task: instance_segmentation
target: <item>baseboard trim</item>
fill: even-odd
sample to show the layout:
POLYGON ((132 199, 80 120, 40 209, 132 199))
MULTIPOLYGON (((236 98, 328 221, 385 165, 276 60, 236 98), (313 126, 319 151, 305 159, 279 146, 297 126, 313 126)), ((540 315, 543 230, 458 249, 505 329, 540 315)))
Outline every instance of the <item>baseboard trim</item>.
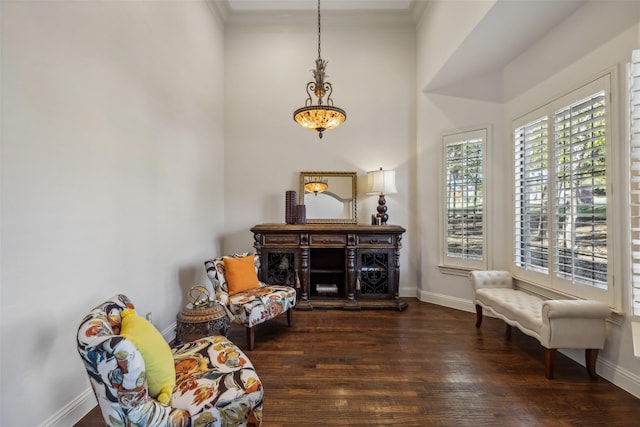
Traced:
MULTIPOLYGON (((614 363, 600 355, 598 359, 596 368, 598 375, 640 399, 640 376, 623 368, 619 367, 614 363)), ((475 312, 475 306, 472 301, 435 293, 420 291, 419 298, 421 301, 469 312, 475 312)), ((584 350, 560 350, 560 352, 583 366, 584 366, 584 350)), ((485 314, 491 316, 486 310, 485 314)))
POLYGON ((83 392, 53 415, 38 426, 41 427, 66 427, 75 425, 79 421, 98 404, 91 388, 89 387, 83 391, 83 392))
POLYGON ((597 369, 598 374, 612 383, 640 399, 640 376, 632 372, 617 366, 609 360, 599 356, 598 358, 597 369))
POLYGON ((443 306, 456 309, 463 311, 470 312, 475 312, 475 306, 472 301, 447 295, 440 294, 429 292, 424 291, 420 291, 419 298, 421 301, 443 306))
POLYGON ((177 322, 174 322, 168 326, 166 329, 162 331, 162 334, 165 339, 168 343, 173 343, 171 342, 175 339, 176 333, 177 322))

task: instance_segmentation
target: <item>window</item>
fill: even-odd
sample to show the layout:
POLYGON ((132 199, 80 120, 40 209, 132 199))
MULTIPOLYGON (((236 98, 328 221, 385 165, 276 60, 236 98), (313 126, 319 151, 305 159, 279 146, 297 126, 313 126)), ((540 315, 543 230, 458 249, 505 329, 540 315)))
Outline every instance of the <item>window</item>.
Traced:
POLYGON ((466 269, 479 268, 486 268, 486 218, 485 169, 486 145, 488 130, 487 128, 447 135, 443 137, 444 148, 443 153, 444 175, 443 196, 444 194, 443 212, 444 223, 442 235, 442 265, 466 269))
POLYGON ((631 160, 630 169, 631 173, 630 182, 630 201, 632 269, 632 283, 631 306, 633 315, 640 316, 640 50, 634 50, 632 53, 632 60, 630 70, 629 95, 630 99, 630 145, 631 149, 630 162, 631 160))
POLYGON ((608 189, 607 159, 610 155, 607 141, 610 137, 610 75, 608 74, 564 96, 514 122, 514 263, 518 270, 518 275, 535 283, 578 297, 600 300, 613 306, 613 293, 610 273, 611 259, 609 248, 612 244, 608 223, 612 203, 608 189))

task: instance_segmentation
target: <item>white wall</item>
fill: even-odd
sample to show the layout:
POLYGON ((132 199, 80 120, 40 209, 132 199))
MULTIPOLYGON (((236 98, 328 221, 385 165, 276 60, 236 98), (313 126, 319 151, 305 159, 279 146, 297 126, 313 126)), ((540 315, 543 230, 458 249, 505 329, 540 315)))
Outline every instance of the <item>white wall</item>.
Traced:
MULTIPOLYGON (((470 309, 471 291, 467 278, 442 274, 440 270, 439 222, 441 218, 439 199, 440 169, 442 154, 442 135, 447 132, 473 129, 490 126, 494 137, 489 148, 493 154, 489 158, 488 172, 492 171, 492 166, 502 155, 499 150, 491 149, 502 140, 502 103, 475 100, 429 92, 424 89, 446 64, 473 29, 483 19, 495 1, 445 2, 430 3, 417 29, 417 85, 422 91, 418 99, 417 141, 419 190, 417 195, 418 205, 418 219, 420 226, 420 267, 421 273, 419 295, 422 300, 457 308, 470 309)), ((500 224, 494 225, 490 220, 488 236, 493 236, 493 231, 500 233, 500 224)), ((495 173, 495 180, 500 181, 500 173, 495 173)))
POLYGON ((299 189, 299 172, 304 171, 355 171, 358 175, 358 215, 360 223, 368 224, 377 204, 377 196, 365 195, 366 172, 380 167, 396 170, 398 194, 386 196, 390 223, 406 227, 401 256, 400 294, 415 296, 417 268, 410 258, 415 226, 411 221, 415 188, 414 139, 415 129, 415 31, 412 22, 394 20, 388 16, 368 17, 324 13, 322 19, 322 58, 328 61, 327 80, 333 84, 335 105, 346 110, 348 120, 339 128, 325 133, 321 141, 315 132, 303 129, 293 121, 293 111, 304 105, 306 83, 312 79, 311 70, 317 57, 317 24, 313 13, 303 19, 264 16, 257 20, 238 22, 227 27, 225 43, 226 94, 225 197, 224 213, 226 234, 223 245, 226 253, 252 249, 253 237, 248 229, 259 223, 285 223, 285 191, 299 189))
POLYGON ((174 322, 188 288, 205 280, 203 260, 219 251, 218 239, 223 230, 223 215, 214 215, 224 197, 223 172, 223 32, 204 2, 0 2, 2 34, 1 227, 1 375, 0 426, 71 425, 95 403, 77 351, 75 335, 80 321, 90 308, 119 292, 129 295, 142 313, 153 311, 155 325, 162 331, 174 322))
MULTIPOLYGON (((472 127, 485 123, 493 124, 491 162, 492 182, 490 186, 493 198, 489 232, 490 261, 493 268, 510 269, 512 243, 511 220, 512 188, 510 183, 512 174, 510 120, 552 99, 612 66, 621 72, 616 91, 615 106, 621 114, 621 120, 616 125, 617 162, 613 166, 623 187, 626 180, 625 172, 628 155, 625 149, 625 95, 624 67, 630 56, 631 49, 638 47, 638 33, 640 25, 640 2, 624 2, 594 1, 585 3, 563 22, 527 48, 497 73, 502 79, 503 102, 488 102, 425 92, 418 100, 418 127, 419 183, 431 182, 418 192, 419 208, 425 212, 422 222, 422 263, 420 299, 472 311, 472 291, 467 278, 442 274, 437 267, 439 246, 437 238, 438 224, 428 219, 437 215, 437 208, 433 202, 438 196, 438 182, 434 172, 439 164, 434 152, 440 153, 442 132, 472 127)), ((444 52, 433 51, 437 38, 446 37, 447 28, 456 28, 458 33, 464 33, 465 26, 475 25, 470 17, 460 18, 456 8, 473 5, 479 15, 493 13, 490 8, 482 10, 475 2, 459 2, 453 5, 438 1, 429 8, 418 28, 418 82, 420 88, 428 86, 430 78, 438 73, 430 67, 442 68, 442 59, 451 56, 444 52)), ((598 360, 598 373, 635 395, 640 397, 640 362, 633 357, 629 316, 615 316, 608 326, 608 341, 598 360)), ((619 247, 610 248, 620 266, 617 282, 627 308, 630 289, 628 250, 623 247, 628 230, 623 212, 626 204, 623 188, 617 188, 620 204, 616 217, 617 228, 611 233, 618 237, 619 247)), ((580 363, 584 363, 583 352, 566 352, 580 363)), ((442 49, 456 49, 449 44, 442 49)))

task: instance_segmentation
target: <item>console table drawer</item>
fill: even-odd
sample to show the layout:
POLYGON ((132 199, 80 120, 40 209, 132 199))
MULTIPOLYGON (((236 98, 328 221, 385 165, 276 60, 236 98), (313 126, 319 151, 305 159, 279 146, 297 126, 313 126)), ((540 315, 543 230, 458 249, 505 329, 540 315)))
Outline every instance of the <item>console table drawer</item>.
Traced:
POLYGON ((346 235, 341 235, 319 234, 311 234, 309 241, 310 245, 346 245, 346 235))
POLYGON ((358 245, 393 245, 393 235, 364 235, 358 235, 357 237, 358 245))
POLYGON ((264 237, 264 244, 290 245, 299 245, 299 234, 266 234, 262 237, 264 237))

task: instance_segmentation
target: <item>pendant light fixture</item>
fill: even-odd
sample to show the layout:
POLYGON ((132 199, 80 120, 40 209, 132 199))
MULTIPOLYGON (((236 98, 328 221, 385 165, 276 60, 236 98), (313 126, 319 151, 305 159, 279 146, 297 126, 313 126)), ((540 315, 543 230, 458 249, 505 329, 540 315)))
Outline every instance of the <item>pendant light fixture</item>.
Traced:
POLYGON ((319 176, 313 176, 305 180, 304 189, 310 193, 314 193, 317 197, 318 193, 325 192, 328 188, 328 179, 323 178, 319 176))
POLYGON ((318 57, 315 62, 316 68, 312 72, 315 80, 307 83, 306 89, 308 97, 305 102, 305 106, 296 110, 293 115, 294 120, 303 127, 307 129, 317 131, 321 139, 324 131, 336 128, 346 120, 346 112, 343 110, 333 105, 333 99, 331 98, 332 88, 331 83, 325 81, 325 71, 327 63, 321 57, 321 31, 320 0, 318 0, 318 57), (313 96, 317 97, 317 104, 313 105, 313 96))

